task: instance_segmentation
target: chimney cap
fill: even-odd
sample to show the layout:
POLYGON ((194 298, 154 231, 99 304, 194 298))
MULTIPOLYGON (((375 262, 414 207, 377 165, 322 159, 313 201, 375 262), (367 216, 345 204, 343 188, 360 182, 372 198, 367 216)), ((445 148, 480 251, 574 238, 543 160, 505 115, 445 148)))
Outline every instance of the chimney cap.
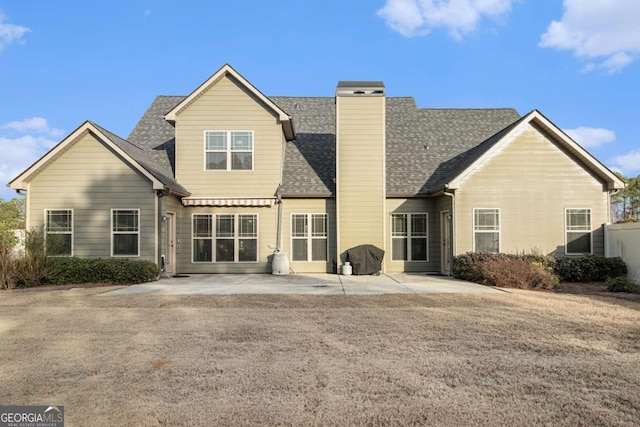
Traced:
POLYGON ((383 81, 339 81, 336 90, 336 96, 385 96, 385 87, 383 81))

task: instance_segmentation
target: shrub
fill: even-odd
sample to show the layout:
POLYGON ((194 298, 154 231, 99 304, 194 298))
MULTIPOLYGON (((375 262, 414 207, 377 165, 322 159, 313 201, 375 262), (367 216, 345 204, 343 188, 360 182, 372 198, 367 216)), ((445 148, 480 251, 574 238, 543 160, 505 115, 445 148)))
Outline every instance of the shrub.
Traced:
POLYGON ((605 283, 606 285, 606 290, 610 292, 631 292, 631 284, 626 276, 619 276, 617 277, 611 277, 607 279, 605 283))
POLYGON ((452 275, 456 278, 482 284, 483 276, 482 265, 491 259, 506 256, 505 254, 496 254, 485 252, 470 252, 454 257, 452 267, 452 275))
POLYGON ((13 231, 0 225, 0 289, 9 289, 15 287, 15 282, 16 266, 13 257, 13 249, 17 240, 13 231))
POLYGON ((618 257, 614 258, 608 258, 590 255, 575 257, 564 257, 558 258, 554 269, 561 281, 574 282, 599 282, 604 281, 608 278, 627 275, 627 269, 626 265, 622 259, 618 257))
POLYGON ((141 283, 150 281, 157 277, 159 273, 158 267, 155 263, 148 261, 121 259, 91 259, 69 258, 54 258, 52 264, 47 280, 50 284, 59 284, 101 283, 130 284, 141 283))
POLYGON ((523 257, 511 256, 493 257, 482 264, 480 270, 482 273, 482 283, 486 285, 523 289, 552 289, 559 285, 559 279, 554 275, 553 270, 549 267, 544 266, 542 262, 530 261, 523 257))
MULTIPOLYGON (((25 249, 24 256, 14 261, 15 271, 15 285, 21 287, 27 287, 38 286, 45 283, 50 263, 49 258, 45 250, 45 235, 42 228, 29 230, 25 236, 25 249)), ((50 242, 49 247, 53 246, 50 242)))
POLYGON ((486 252, 469 252, 453 258, 452 273, 455 278, 479 283, 483 283, 484 275, 483 267, 486 263, 498 260, 520 260, 530 264, 534 264, 546 269, 553 269, 557 260, 553 257, 535 254, 506 254, 500 253, 498 254, 486 252))

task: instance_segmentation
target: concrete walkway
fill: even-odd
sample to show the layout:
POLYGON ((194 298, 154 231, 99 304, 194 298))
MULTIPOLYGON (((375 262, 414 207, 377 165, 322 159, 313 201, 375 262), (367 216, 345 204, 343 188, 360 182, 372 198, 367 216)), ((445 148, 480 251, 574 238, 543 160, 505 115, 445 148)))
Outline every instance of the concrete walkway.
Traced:
POLYGON ((324 295, 356 295, 452 293, 502 293, 502 290, 469 282, 457 280, 450 277, 420 274, 401 273, 397 274, 383 274, 379 276, 345 276, 333 274, 300 274, 281 276, 265 274, 191 274, 186 277, 167 278, 154 282, 130 286, 101 294, 107 296, 142 294, 146 295, 229 294, 301 294, 324 295))

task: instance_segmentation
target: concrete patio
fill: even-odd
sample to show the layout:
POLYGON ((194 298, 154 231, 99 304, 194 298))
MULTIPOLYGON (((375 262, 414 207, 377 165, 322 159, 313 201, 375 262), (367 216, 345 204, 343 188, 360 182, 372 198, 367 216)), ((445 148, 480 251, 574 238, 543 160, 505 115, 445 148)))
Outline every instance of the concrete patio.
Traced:
POLYGON ((130 295, 136 294, 155 295, 219 294, 223 295, 238 294, 303 294, 326 295, 356 295, 454 293, 503 293, 503 290, 455 279, 445 276, 403 273, 396 274, 382 274, 378 276, 345 276, 333 274, 297 274, 280 276, 265 274, 190 274, 179 277, 164 278, 156 282, 134 285, 101 294, 105 296, 130 295))

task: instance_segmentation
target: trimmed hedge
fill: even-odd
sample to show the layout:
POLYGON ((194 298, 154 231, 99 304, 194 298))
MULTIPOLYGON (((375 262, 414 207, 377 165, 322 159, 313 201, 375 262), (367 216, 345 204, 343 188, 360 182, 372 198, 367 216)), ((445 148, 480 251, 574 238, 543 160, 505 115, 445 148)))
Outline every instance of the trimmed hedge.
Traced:
POLYGON ((555 270, 560 280, 570 282, 600 282, 612 277, 625 276, 627 273, 627 266, 620 257, 608 258, 590 255, 576 257, 566 257, 558 258, 555 270))
POLYGON ((60 285, 67 284, 96 283, 131 284, 148 282, 156 278, 159 273, 158 266, 154 263, 149 261, 122 259, 91 259, 69 258, 50 258, 51 264, 47 272, 46 283, 60 285))
POLYGON ((605 283, 607 291, 612 292, 631 292, 632 290, 631 284, 626 276, 620 276, 616 277, 612 277, 607 279, 605 283))
MULTIPOLYGON (((540 287, 549 288, 545 276, 552 273, 559 281, 574 282, 601 282, 611 277, 623 276, 627 274, 627 266, 621 258, 607 258, 593 255, 574 257, 559 257, 539 255, 496 254, 485 252, 474 253, 470 252, 454 258, 452 268, 453 276, 460 279, 489 285, 506 282, 499 278, 501 268, 506 277, 513 277, 513 271, 519 271, 523 274, 532 277, 529 288, 536 288, 540 287), (537 274, 534 270, 529 271, 523 264, 530 264, 541 269, 537 274), (539 280, 543 280, 543 285, 535 284, 539 280)), ((522 287, 522 284, 514 283, 515 287, 522 287)))

